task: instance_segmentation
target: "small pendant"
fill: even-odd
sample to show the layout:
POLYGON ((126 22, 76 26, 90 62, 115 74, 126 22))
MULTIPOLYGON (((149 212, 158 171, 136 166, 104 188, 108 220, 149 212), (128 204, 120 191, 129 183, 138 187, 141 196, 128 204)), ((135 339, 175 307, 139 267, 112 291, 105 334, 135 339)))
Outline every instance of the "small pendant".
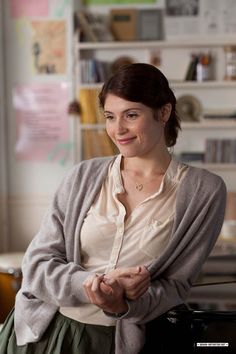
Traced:
POLYGON ((143 188, 143 184, 136 184, 135 188, 136 188, 137 191, 141 191, 143 188))

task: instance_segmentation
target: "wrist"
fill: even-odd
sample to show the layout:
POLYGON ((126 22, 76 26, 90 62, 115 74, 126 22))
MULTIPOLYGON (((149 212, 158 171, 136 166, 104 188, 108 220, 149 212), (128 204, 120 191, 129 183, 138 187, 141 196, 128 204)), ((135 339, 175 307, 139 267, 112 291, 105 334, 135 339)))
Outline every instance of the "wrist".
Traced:
POLYGON ((127 311, 123 312, 119 312, 113 313, 114 312, 110 313, 112 312, 103 311, 105 315, 110 316, 108 317, 112 317, 118 319, 122 317, 126 314, 127 311))
POLYGON ((114 308, 110 308, 102 311, 106 314, 106 315, 114 317, 119 318, 126 314, 128 312, 129 308, 128 304, 125 302, 117 306, 117 304, 114 308))

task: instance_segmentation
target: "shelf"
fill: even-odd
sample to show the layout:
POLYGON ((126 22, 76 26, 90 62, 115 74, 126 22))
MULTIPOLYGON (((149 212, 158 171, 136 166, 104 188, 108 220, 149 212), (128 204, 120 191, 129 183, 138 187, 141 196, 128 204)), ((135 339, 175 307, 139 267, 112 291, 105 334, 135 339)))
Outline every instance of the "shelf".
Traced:
MULTIPOLYGON (((236 128, 236 118, 234 121, 226 119, 224 120, 217 120, 211 119, 210 121, 204 122, 206 121, 200 122, 182 122, 181 125, 183 129, 183 130, 188 129, 196 129, 200 130, 209 129, 229 129, 236 128)), ((104 129, 105 127, 105 122, 103 125, 102 123, 88 124, 81 123, 81 129, 104 129)))
POLYGON ((173 88, 197 88, 201 89, 206 88, 204 89, 215 88, 220 88, 218 89, 227 88, 236 88, 236 81, 225 81, 223 80, 219 81, 213 80, 215 81, 201 81, 203 82, 197 81, 171 81, 170 79, 170 83, 173 88))
POLYGON ((190 165, 198 167, 203 168, 214 171, 234 171, 235 173, 236 169, 236 163, 197 163, 191 162, 190 165))
POLYGON ((183 129, 183 130, 188 129, 196 129, 200 130, 211 129, 235 129, 236 127, 236 119, 232 119, 234 118, 230 119, 207 119, 197 122, 182 122, 181 125, 183 129))
POLYGON ((221 47, 227 45, 235 45, 236 41, 234 36, 230 35, 221 37, 217 35, 218 36, 210 36, 202 37, 196 36, 196 38, 188 38, 167 40, 147 41, 124 41, 102 42, 81 42, 77 43, 77 49, 82 50, 115 49, 146 49, 169 48, 181 48, 204 47, 221 47))
POLYGON ((80 128, 81 126, 81 130, 86 130, 90 129, 88 130, 92 129, 91 130, 95 129, 96 130, 105 129, 105 124, 99 123, 91 124, 87 124, 81 123, 80 128))
POLYGON ((80 88, 89 89, 100 89, 102 87, 103 83, 81 83, 80 86, 80 88))
MULTIPOLYGON (((236 128, 236 119, 233 121, 230 120, 216 121, 212 119, 210 122, 182 122, 181 125, 183 129, 183 130, 190 129, 196 129, 200 130, 205 129, 229 129, 236 128)), ((81 129, 105 129, 105 123, 103 124, 104 123, 87 124, 81 123, 81 129)))
MULTIPOLYGON (((225 72, 225 63, 224 46, 231 45, 236 45, 235 35, 213 36, 195 37, 176 38, 158 41, 134 41, 98 42, 76 43, 75 47, 76 55, 78 56, 76 64, 78 69, 80 59, 90 59, 94 58, 98 60, 111 61, 115 60, 119 55, 132 52, 134 57, 145 62, 150 62, 151 53, 157 51, 163 52, 163 62, 165 59, 165 65, 163 65, 163 72, 169 73, 169 78, 170 86, 176 94, 177 99, 181 93, 196 96, 201 102, 204 108, 203 114, 219 114, 214 118, 206 118, 202 115, 198 122, 185 121, 181 121, 182 133, 186 132, 187 141, 191 143, 191 136, 193 139, 193 147, 190 145, 190 151, 195 145, 200 147, 204 143, 208 136, 216 135, 224 138, 235 135, 236 127, 236 118, 229 118, 231 113, 235 110, 235 103, 236 81, 223 80, 225 72), (221 78, 221 80, 197 81, 182 81, 177 79, 178 77, 182 79, 183 75, 176 76, 176 65, 172 64, 173 58, 175 51, 180 50, 176 60, 181 64, 179 69, 184 70, 183 65, 187 64, 187 57, 196 47, 198 51, 208 51, 212 50, 217 59, 217 64, 215 68, 215 78, 221 78), (182 56, 184 60, 182 65, 182 56)), ((234 180, 236 172, 236 163, 212 163, 196 162, 192 161, 187 164, 208 170, 218 175, 222 175, 231 190, 235 190, 234 180)), ((80 124, 80 144, 83 144, 81 137, 86 130, 96 130, 100 131, 105 129, 105 121, 99 120, 99 124, 80 124)), ((77 87, 100 90, 104 82, 94 83, 83 83, 79 82, 77 87)), ((176 150, 179 152, 185 152, 185 141, 182 146, 181 141, 176 150)))
MULTIPOLYGON (((199 89, 220 88, 218 89, 227 88, 235 88, 236 90, 236 81, 206 81, 202 82, 192 81, 171 81, 170 79, 170 83, 171 87, 175 89, 179 88, 188 89, 186 88, 193 89, 199 89)), ((82 83, 80 88, 101 88, 103 83, 82 83)))

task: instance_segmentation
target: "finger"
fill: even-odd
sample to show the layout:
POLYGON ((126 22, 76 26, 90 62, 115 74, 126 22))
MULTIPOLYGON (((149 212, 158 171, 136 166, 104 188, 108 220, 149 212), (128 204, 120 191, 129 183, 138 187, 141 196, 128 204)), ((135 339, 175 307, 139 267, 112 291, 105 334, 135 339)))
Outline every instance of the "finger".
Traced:
POLYGON ((124 288, 127 290, 131 289, 135 289, 143 286, 143 284, 150 284, 150 277, 146 277, 146 276, 144 277, 140 277, 128 278, 130 279, 123 278, 119 280, 124 288))
POLYGON ((122 268, 120 272, 120 276, 127 276, 131 277, 139 274, 141 270, 141 267, 139 266, 136 267, 122 268))
POLYGON ((91 303, 91 287, 94 277, 94 275, 89 276, 83 283, 83 286, 88 297, 91 303))
POLYGON ((104 276, 102 275, 100 275, 100 276, 96 274, 93 280, 91 287, 91 291, 94 292, 100 292, 100 284, 102 281, 104 276))
POLYGON ((128 296, 135 296, 135 294, 139 294, 140 292, 144 293, 142 292, 147 292, 145 291, 149 288, 149 284, 145 284, 142 286, 137 288, 127 289, 125 293, 127 297, 128 296))
POLYGON ((103 292, 108 295, 112 295, 113 294, 113 290, 111 286, 105 283, 107 282, 103 281, 100 283, 100 288, 102 291, 103 292))
POLYGON ((142 275, 144 276, 140 276, 139 278, 135 277, 137 278, 132 278, 130 282, 130 284, 133 284, 135 286, 139 286, 143 284, 144 283, 149 283, 150 285, 151 280, 149 275, 142 275))
POLYGON ((91 284, 88 283, 84 285, 84 288, 87 296, 90 302, 90 303, 94 303, 95 300, 94 295, 94 294, 91 290, 91 284))
POLYGON ((140 294, 141 294, 145 293, 148 289, 150 285, 150 284, 147 280, 146 282, 142 282, 144 283, 138 285, 138 286, 128 289, 127 289, 125 293, 127 297, 134 297, 138 296, 139 298, 140 294))
POLYGON ((150 277, 149 272, 145 266, 136 266, 138 267, 121 268, 119 271, 119 276, 122 277, 130 277, 143 276, 148 277, 149 275, 150 277))
POLYGON ((148 276, 149 274, 149 272, 146 266, 142 265, 143 266, 132 267, 128 269, 130 272, 131 277, 132 275, 136 276, 134 275, 144 275, 148 276))
POLYGON ((83 283, 84 288, 85 287, 89 287, 91 286, 93 281, 96 276, 96 274, 91 274, 93 275, 89 275, 85 280, 83 283))
POLYGON ((138 267, 132 267, 122 268, 118 268, 113 271, 112 271, 104 276, 105 279, 114 278, 128 277, 132 277, 134 275, 138 274, 140 270, 140 269, 139 265, 138 267))
POLYGON ((95 274, 91 275, 87 278, 86 279, 83 284, 83 286, 85 290, 86 294, 88 297, 90 302, 93 303, 94 303, 94 295, 92 291, 91 290, 92 285, 94 281, 94 280, 97 276, 98 275, 95 274))
POLYGON ((142 265, 144 266, 140 266, 140 270, 139 274, 145 274, 150 276, 150 273, 146 266, 142 265))
POLYGON ((117 282, 116 278, 110 277, 106 278, 105 276, 104 279, 104 283, 112 288, 117 284, 117 282))
POLYGON ((127 289, 126 289, 125 293, 126 297, 130 299, 134 299, 138 298, 145 293, 148 289, 150 285, 151 284, 147 281, 146 281, 141 284, 138 285, 138 286, 127 289))
POLYGON ((120 283, 116 278, 108 278, 110 279, 106 279, 105 282, 108 285, 112 288, 113 294, 119 295, 120 294, 124 294, 124 289, 122 285, 120 283))

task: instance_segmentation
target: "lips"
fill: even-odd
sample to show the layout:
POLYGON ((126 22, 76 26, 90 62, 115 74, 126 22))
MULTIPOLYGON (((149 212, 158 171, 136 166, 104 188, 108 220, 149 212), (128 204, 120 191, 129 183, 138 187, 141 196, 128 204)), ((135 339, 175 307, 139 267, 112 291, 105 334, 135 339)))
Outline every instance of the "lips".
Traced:
POLYGON ((118 139, 116 140, 118 144, 119 143, 121 145, 125 145, 130 143, 134 141, 136 138, 137 137, 130 137, 132 138, 128 138, 118 139))

